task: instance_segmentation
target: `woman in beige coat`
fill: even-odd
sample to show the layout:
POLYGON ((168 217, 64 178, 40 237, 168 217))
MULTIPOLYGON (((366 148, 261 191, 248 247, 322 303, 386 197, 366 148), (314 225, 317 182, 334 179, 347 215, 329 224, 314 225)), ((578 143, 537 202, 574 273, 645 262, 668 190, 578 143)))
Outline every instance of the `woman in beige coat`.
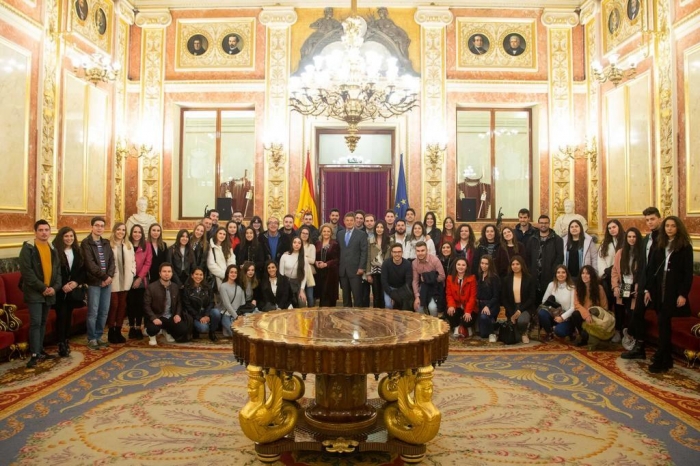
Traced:
POLYGON ((112 283, 110 307, 107 320, 108 332, 108 341, 114 344, 125 343, 126 340, 121 333, 121 329, 126 315, 126 311, 127 295, 132 286, 136 270, 135 251, 130 241, 125 241, 126 237, 126 224, 119 222, 114 225, 110 239, 110 243, 114 259, 115 267, 115 272, 112 283))

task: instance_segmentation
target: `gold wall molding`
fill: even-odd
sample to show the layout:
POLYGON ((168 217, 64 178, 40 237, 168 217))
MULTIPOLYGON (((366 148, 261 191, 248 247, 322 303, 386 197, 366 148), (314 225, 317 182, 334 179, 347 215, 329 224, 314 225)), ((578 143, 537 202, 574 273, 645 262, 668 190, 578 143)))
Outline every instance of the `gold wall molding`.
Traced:
POLYGON ((445 174, 443 169, 444 149, 433 145, 446 139, 445 129, 446 121, 446 38, 445 27, 453 21, 453 14, 445 7, 419 7, 414 16, 415 21, 421 26, 421 38, 422 114, 422 144, 423 148, 421 205, 423 212, 433 211, 437 218, 437 224, 441 223, 445 216, 446 196, 445 189, 445 174))
POLYGON ((457 22, 457 61, 456 70, 468 71, 476 69, 494 71, 515 71, 513 70, 536 72, 538 68, 537 53, 537 45, 538 41, 536 19, 511 19, 475 17, 458 17, 457 22), (520 36, 523 51, 516 55, 509 54, 505 47, 508 38, 513 34, 520 36), (477 35, 483 37, 485 53, 474 53, 469 46, 473 46, 473 38, 477 35))
POLYGON ((265 219, 274 216, 281 220, 288 210, 288 199, 287 176, 289 158, 285 153, 289 154, 289 135, 288 84, 291 62, 290 56, 291 26, 297 21, 297 15, 292 7, 265 7, 258 17, 267 30, 266 81, 265 129, 269 137, 274 139, 272 150, 266 150, 265 163, 265 184, 266 188, 264 213, 265 219))
POLYGON ((640 5, 641 9, 631 21, 627 14, 627 8, 628 0, 603 0, 602 7, 602 15, 601 22, 603 33, 603 47, 604 53, 609 53, 618 46, 625 42, 634 35, 642 31, 642 19, 646 13, 644 10, 654 0, 647 0, 647 2, 640 0, 640 5))
POLYGON ((150 154, 139 159, 141 179, 139 196, 145 196, 148 200, 148 212, 162 220, 161 186, 161 165, 163 153, 164 91, 165 61, 165 28, 173 20, 167 10, 155 10, 153 11, 139 11, 135 20, 137 25, 142 26, 141 74, 142 74, 140 94, 140 130, 144 132, 141 138, 146 137, 152 137, 150 141, 140 141, 153 147, 150 154))
POLYGON ((579 17, 574 11, 551 9, 547 9, 543 12, 541 20, 544 25, 550 27, 573 27, 579 25, 579 17))
POLYGON ((573 59, 572 26, 568 24, 564 25, 558 24, 546 25, 548 30, 549 64, 549 136, 551 181, 550 186, 550 202, 549 211, 553 221, 564 212, 563 205, 564 200, 573 198, 573 166, 569 157, 559 151, 559 147, 576 144, 574 140, 568 140, 578 136, 573 133, 573 59))
POLYGON ((5 2, 0 2, 0 20, 16 26, 18 29, 25 30, 35 36, 41 35, 43 31, 43 25, 19 10, 5 2))
POLYGON ((236 18, 217 18, 177 19, 176 24, 175 71, 253 71, 255 67, 256 41, 256 21, 254 17, 238 17, 236 18), (239 53, 229 54, 224 48, 224 43, 230 35, 238 38, 239 53), (204 51, 196 55, 190 50, 191 42, 197 38, 203 43, 204 51))
POLYGON ((677 213, 677 193, 674 187, 677 169, 676 162, 676 151, 674 143, 674 114, 673 109, 674 89, 673 74, 674 58, 672 50, 672 38, 670 32, 670 23, 671 19, 670 10, 672 0, 658 0, 656 12, 656 26, 654 64, 655 64, 654 95, 659 103, 656 107, 656 151, 658 155, 657 164, 659 168, 657 176, 657 205, 663 217, 677 213))
MULTIPOLYGON (((601 169, 598 158, 599 154, 599 126, 600 98, 600 85, 596 80, 591 78, 590 73, 586 71, 587 111, 586 128, 588 159, 587 165, 588 169, 588 219, 590 231, 600 232, 600 179, 601 169)), ((589 0, 581 6, 580 21, 585 27, 585 53, 584 62, 585 70, 590 70, 592 64, 598 56, 600 44, 599 22, 597 14, 599 10, 599 3, 593 0, 589 0)))
MULTIPOLYGON (((124 178, 127 132, 126 128, 127 96, 127 73, 122 71, 115 82, 115 102, 114 107, 115 129, 113 141, 115 141, 114 176, 113 217, 115 221, 125 221, 125 215, 125 193, 124 178)), ((122 64, 123 69, 128 69, 129 47, 129 27, 134 24, 135 16, 132 6, 124 0, 120 0, 116 5, 117 22, 116 27, 116 43, 115 56, 117 61, 122 64)))
POLYGON ((60 4, 59 0, 46 0, 45 5, 46 18, 43 45, 43 78, 41 86, 42 100, 39 112, 41 116, 40 133, 40 147, 37 182, 37 197, 39 201, 36 207, 37 218, 42 218, 55 225, 57 219, 56 192, 56 185, 54 181, 56 177, 57 135, 58 128, 56 124, 58 111, 59 79, 60 70, 59 61, 63 46, 61 41, 51 33, 59 30, 60 4))

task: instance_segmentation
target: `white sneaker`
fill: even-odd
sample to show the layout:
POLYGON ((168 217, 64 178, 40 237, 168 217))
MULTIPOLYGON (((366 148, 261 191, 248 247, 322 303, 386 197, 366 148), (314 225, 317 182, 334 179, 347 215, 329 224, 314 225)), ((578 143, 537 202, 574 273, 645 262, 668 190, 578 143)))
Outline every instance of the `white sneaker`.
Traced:
POLYGON ((163 330, 163 332, 165 336, 165 338, 168 343, 172 343, 175 342, 175 339, 167 332, 163 330))
POLYGON ((530 340, 528 336, 529 335, 523 334, 521 338, 522 342, 522 343, 527 344, 531 341, 530 340))
POLYGON ((490 334, 488 338, 489 343, 495 343, 497 342, 497 338, 496 334, 490 334))
POLYGON ((157 343, 156 336, 149 336, 149 345, 152 346, 157 346, 157 343))
POLYGON ((459 330, 459 326, 457 326, 456 328, 455 326, 453 333, 453 337, 458 338, 460 335, 459 330))
POLYGON ((631 351, 633 347, 634 347, 636 342, 635 338, 630 335, 629 336, 628 329, 626 328, 622 330, 624 335, 621 341, 623 348, 628 351, 631 351))
POLYGON ((612 343, 620 343, 622 339, 622 337, 619 331, 616 331, 613 337, 612 338, 612 343))

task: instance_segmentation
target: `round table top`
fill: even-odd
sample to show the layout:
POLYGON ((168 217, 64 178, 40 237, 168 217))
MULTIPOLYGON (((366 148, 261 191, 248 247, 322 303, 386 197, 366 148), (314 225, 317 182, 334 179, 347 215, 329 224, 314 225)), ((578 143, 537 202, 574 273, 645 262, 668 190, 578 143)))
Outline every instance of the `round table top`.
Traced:
POLYGON ((237 319, 233 325, 234 339, 233 343, 235 356, 243 362, 269 368, 306 373, 376 373, 420 367, 441 362, 446 358, 449 341, 449 327, 446 322, 426 315, 403 311, 367 308, 301 308, 246 315, 237 319))

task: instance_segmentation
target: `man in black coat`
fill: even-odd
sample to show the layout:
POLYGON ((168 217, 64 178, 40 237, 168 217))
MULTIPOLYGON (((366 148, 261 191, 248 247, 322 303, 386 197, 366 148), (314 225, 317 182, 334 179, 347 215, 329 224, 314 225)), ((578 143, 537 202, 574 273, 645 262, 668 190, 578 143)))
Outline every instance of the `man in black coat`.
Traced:
POLYGON ((550 227, 551 219, 546 215, 541 215, 538 220, 539 234, 533 235, 528 241, 526 245, 529 260, 528 269, 535 280, 537 284, 537 289, 536 302, 540 303, 548 285, 553 280, 556 266, 564 263, 564 257, 563 240, 550 227))

